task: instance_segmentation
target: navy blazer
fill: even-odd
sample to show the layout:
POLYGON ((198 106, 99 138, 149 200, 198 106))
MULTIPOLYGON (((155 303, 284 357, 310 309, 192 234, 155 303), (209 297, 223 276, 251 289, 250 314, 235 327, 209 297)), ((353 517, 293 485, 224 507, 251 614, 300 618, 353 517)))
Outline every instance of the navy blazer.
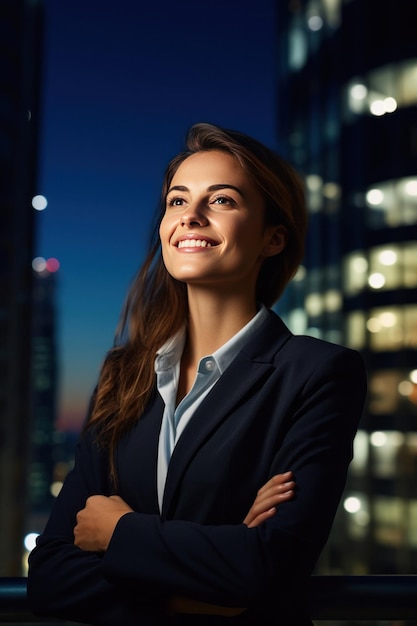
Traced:
POLYGON ((91 429, 79 439, 74 470, 68 475, 46 527, 29 559, 28 599, 35 613, 95 624, 133 624, 150 625, 173 622, 163 613, 165 598, 171 594, 185 595, 205 602, 249 608, 242 616, 220 618, 216 623, 263 624, 310 624, 304 601, 306 584, 328 536, 343 489, 366 393, 366 376, 362 357, 353 350, 309 337, 294 336, 272 310, 268 318, 237 356, 196 411, 174 449, 167 476, 162 511, 158 510, 156 473, 158 441, 164 403, 157 392, 134 428, 119 442, 116 459, 119 478, 119 494, 135 511, 120 518, 107 551, 103 554, 82 551, 72 543, 76 515, 91 494, 111 495, 106 451, 96 445, 91 429), (279 506, 275 515, 256 528, 249 529, 242 523, 259 489, 273 474, 293 470, 297 486, 295 498, 279 506))

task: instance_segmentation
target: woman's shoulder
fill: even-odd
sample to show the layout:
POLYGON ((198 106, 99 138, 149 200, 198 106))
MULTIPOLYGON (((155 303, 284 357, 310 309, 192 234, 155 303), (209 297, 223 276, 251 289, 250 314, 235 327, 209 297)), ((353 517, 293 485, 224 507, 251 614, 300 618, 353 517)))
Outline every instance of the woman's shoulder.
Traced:
POLYGON ((283 351, 287 354, 291 354, 293 359, 300 358, 300 359, 313 361, 336 357, 350 360, 351 359, 363 362, 363 357, 358 351, 344 344, 333 342, 307 334, 296 334, 291 331, 277 313, 270 311, 269 325, 271 330, 270 335, 271 344, 276 343, 277 349, 277 358, 279 358, 278 353, 283 351))

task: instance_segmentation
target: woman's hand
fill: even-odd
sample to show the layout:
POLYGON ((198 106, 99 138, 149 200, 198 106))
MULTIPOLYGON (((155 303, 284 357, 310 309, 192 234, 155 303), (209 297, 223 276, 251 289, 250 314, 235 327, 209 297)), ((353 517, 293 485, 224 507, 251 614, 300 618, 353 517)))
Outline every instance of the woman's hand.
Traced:
POLYGON ((112 496, 108 497, 99 495, 88 497, 84 508, 78 512, 76 517, 77 523, 74 529, 74 544, 81 549, 86 551, 101 552, 106 550, 119 519, 125 514, 133 511, 129 505, 118 496, 112 496))
POLYGON ((295 485, 292 472, 291 471, 273 476, 258 492, 254 502, 243 522, 250 528, 257 526, 270 517, 275 514, 277 505, 289 500, 293 498, 295 485))

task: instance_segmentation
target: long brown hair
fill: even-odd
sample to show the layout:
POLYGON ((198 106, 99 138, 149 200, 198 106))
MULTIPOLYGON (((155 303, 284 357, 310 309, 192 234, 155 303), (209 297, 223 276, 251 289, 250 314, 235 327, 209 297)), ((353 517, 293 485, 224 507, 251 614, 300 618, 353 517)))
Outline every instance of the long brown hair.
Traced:
POLYGON ((111 475, 115 481, 114 451, 120 437, 132 427, 141 416, 155 389, 154 359, 158 349, 187 322, 187 294, 185 284, 176 280, 167 272, 162 259, 159 237, 159 224, 164 214, 167 191, 178 168, 187 157, 199 151, 220 150, 233 155, 252 179, 264 198, 265 210, 265 225, 283 225, 287 232, 286 248, 278 255, 266 258, 260 269, 256 289, 256 299, 269 307, 276 301, 295 273, 303 257, 307 218, 304 195, 304 186, 299 176, 287 162, 261 143, 245 134, 204 123, 191 126, 186 139, 186 150, 177 155, 168 165, 163 180, 160 210, 147 257, 131 286, 122 311, 114 344, 103 364, 87 427, 94 425, 99 443, 109 448, 111 475))

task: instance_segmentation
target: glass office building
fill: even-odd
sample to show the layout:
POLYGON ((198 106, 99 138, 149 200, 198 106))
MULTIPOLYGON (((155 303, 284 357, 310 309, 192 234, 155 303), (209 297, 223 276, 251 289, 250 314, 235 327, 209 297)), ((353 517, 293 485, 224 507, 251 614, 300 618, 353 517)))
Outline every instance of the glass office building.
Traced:
POLYGON ((382 0, 296 0, 278 3, 278 109, 279 149, 305 177, 311 224, 304 263, 277 309, 293 331, 348 345, 362 352, 368 369, 369 389, 367 405, 355 443, 355 453, 344 498, 318 573, 415 573, 417 557, 417 38, 415 34, 414 3, 401 0, 394 2, 382 0))

